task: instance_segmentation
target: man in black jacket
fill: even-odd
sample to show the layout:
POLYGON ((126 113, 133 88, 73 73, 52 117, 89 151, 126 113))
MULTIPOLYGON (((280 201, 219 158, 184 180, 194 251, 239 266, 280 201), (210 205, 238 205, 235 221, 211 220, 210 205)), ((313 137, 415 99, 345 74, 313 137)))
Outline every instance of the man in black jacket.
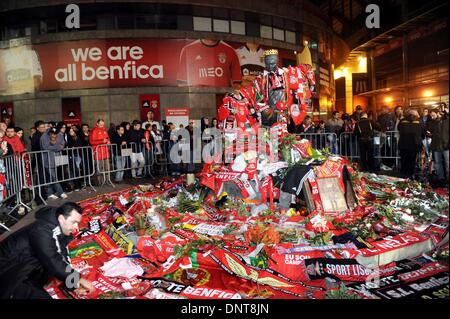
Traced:
POLYGON ((0 244, 0 299, 45 299, 51 297, 43 288, 50 278, 56 278, 62 281, 68 289, 75 289, 75 292, 81 295, 94 290, 92 283, 84 278, 80 278, 80 274, 71 267, 68 258, 67 244, 73 239, 72 234, 77 228, 81 220, 82 208, 75 203, 68 202, 57 208, 46 206, 36 212, 36 221, 12 234, 0 244))
POLYGON ((115 129, 115 132, 111 136, 111 142, 113 145, 112 154, 116 172, 115 177, 115 182, 120 183, 123 181, 124 171, 126 160, 125 156, 123 156, 122 151, 123 148, 126 148, 127 144, 127 138, 125 135, 125 128, 119 124, 115 129))
MULTIPOLYGON (((35 153, 35 155, 31 155, 31 159, 32 171, 36 170, 37 175, 36 182, 40 184, 45 184, 45 173, 43 165, 43 155, 40 153, 35 153)), ((31 139, 31 152, 37 152, 41 151, 40 139, 46 132, 46 126, 44 121, 40 120, 35 122, 36 131, 33 135, 31 139)), ((45 194, 44 187, 40 187, 41 194, 45 194)), ((36 199, 37 203, 41 202, 38 195, 36 199)))
POLYGON ((145 140, 144 132, 141 128, 141 122, 135 119, 132 123, 133 128, 128 132, 127 137, 127 141, 131 144, 132 152, 131 156, 132 176, 134 178, 142 178, 142 172, 145 165, 145 160, 143 152, 144 148, 143 144, 146 143, 146 138, 145 140))
POLYGON ((402 119, 398 125, 399 137, 398 148, 400 152, 401 164, 401 173, 407 178, 412 178, 414 174, 415 166, 416 168, 417 156, 419 151, 421 147, 422 139, 423 134, 421 125, 419 121, 419 116, 418 112, 414 110, 410 110, 403 120, 402 119))
POLYGON ((358 138, 359 151, 360 155, 360 163, 362 171, 372 171, 374 168, 374 145, 373 143, 374 131, 377 127, 376 124, 369 120, 366 112, 362 112, 360 118, 355 127, 355 133, 358 138))
POLYGON ((448 186, 449 176, 449 125, 448 110, 441 111, 441 116, 439 119, 439 110, 430 110, 430 117, 427 122, 426 127, 427 132, 431 139, 430 149, 433 153, 433 158, 436 169, 436 173, 438 181, 442 183, 445 179, 448 186))

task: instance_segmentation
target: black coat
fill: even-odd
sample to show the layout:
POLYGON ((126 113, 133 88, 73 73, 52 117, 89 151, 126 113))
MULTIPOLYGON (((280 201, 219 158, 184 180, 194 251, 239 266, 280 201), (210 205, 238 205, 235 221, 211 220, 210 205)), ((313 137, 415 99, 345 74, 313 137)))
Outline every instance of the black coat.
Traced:
POLYGON ((142 143, 142 139, 144 139, 144 131, 140 129, 141 130, 137 130, 131 129, 132 130, 128 131, 127 138, 127 142, 130 143, 135 143, 131 145, 133 153, 139 153, 143 150, 142 143))
POLYGON ((31 138, 31 151, 40 151, 41 149, 40 143, 40 139, 42 135, 43 134, 38 131, 36 131, 31 138))
POLYGON ((125 135, 125 134, 121 136, 116 132, 114 132, 111 136, 111 143, 116 145, 117 146, 113 146, 113 155, 116 156, 121 156, 122 154, 122 142, 127 142, 127 138, 125 135))
POLYGON ((0 244, 0 299, 9 299, 18 285, 23 282, 30 280, 37 282, 44 286, 50 278, 54 277, 65 283, 68 276, 75 272, 68 262, 67 254, 68 256, 67 246, 73 238, 62 233, 55 214, 57 208, 47 206, 36 212, 36 221, 12 234, 2 242, 0 244))
POLYGON ((378 125, 372 121, 366 118, 362 118, 355 126, 355 133, 360 139, 365 140, 369 140, 373 138, 374 134, 374 130, 378 130, 378 125))
POLYGON ((412 120, 402 119, 398 126, 399 136, 398 148, 401 150, 410 151, 419 151, 420 147, 421 147, 423 131, 420 122, 417 120, 412 120))

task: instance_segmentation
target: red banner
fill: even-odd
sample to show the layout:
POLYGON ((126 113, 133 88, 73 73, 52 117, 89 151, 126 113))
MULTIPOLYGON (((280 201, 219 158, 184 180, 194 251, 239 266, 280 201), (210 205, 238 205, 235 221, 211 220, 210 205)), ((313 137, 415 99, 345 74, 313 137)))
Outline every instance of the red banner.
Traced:
MULTIPOLYGON (((17 94, 37 91, 69 89, 101 88, 110 87, 165 86, 191 86, 232 87, 235 82, 240 82, 244 77, 246 83, 264 69, 263 55, 264 49, 255 44, 233 43, 204 39, 195 40, 183 39, 102 39, 94 40, 70 41, 40 44, 29 46, 21 46, 0 50, 0 94, 17 94)), ((280 50, 280 59, 287 57, 295 61, 294 53, 286 50, 280 50)))
POLYGON ((140 113, 141 121, 146 122, 144 121, 148 121, 147 114, 150 110, 153 111, 154 115, 154 121, 160 121, 161 118, 160 113, 160 95, 158 94, 148 94, 144 95, 140 95, 140 113))

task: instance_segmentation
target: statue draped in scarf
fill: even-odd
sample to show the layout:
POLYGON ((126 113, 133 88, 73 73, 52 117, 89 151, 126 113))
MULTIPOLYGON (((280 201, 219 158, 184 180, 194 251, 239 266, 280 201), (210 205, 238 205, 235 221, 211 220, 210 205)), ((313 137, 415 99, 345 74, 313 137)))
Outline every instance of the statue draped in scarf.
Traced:
POLYGON ((254 85, 260 98, 256 100, 260 106, 262 126, 269 127, 282 120, 282 118, 290 116, 296 125, 301 124, 306 116, 306 111, 307 107, 311 102, 311 92, 314 91, 315 82, 314 73, 311 66, 303 64, 298 67, 278 68, 278 51, 274 49, 264 51, 264 60, 266 65, 266 69, 263 74, 255 79, 254 85))

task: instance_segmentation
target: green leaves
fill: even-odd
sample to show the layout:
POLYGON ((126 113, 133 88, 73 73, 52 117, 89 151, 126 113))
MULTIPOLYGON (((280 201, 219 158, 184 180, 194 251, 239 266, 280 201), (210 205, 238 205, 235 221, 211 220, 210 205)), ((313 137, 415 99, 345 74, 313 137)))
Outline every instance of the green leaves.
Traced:
POLYGON ((329 299, 363 299, 360 296, 350 291, 345 285, 341 283, 339 290, 331 290, 326 293, 326 298, 329 299))
POLYGON ((230 225, 227 225, 223 231, 224 236, 225 235, 228 235, 232 233, 233 232, 238 230, 238 227, 237 226, 233 224, 228 224, 230 225))

